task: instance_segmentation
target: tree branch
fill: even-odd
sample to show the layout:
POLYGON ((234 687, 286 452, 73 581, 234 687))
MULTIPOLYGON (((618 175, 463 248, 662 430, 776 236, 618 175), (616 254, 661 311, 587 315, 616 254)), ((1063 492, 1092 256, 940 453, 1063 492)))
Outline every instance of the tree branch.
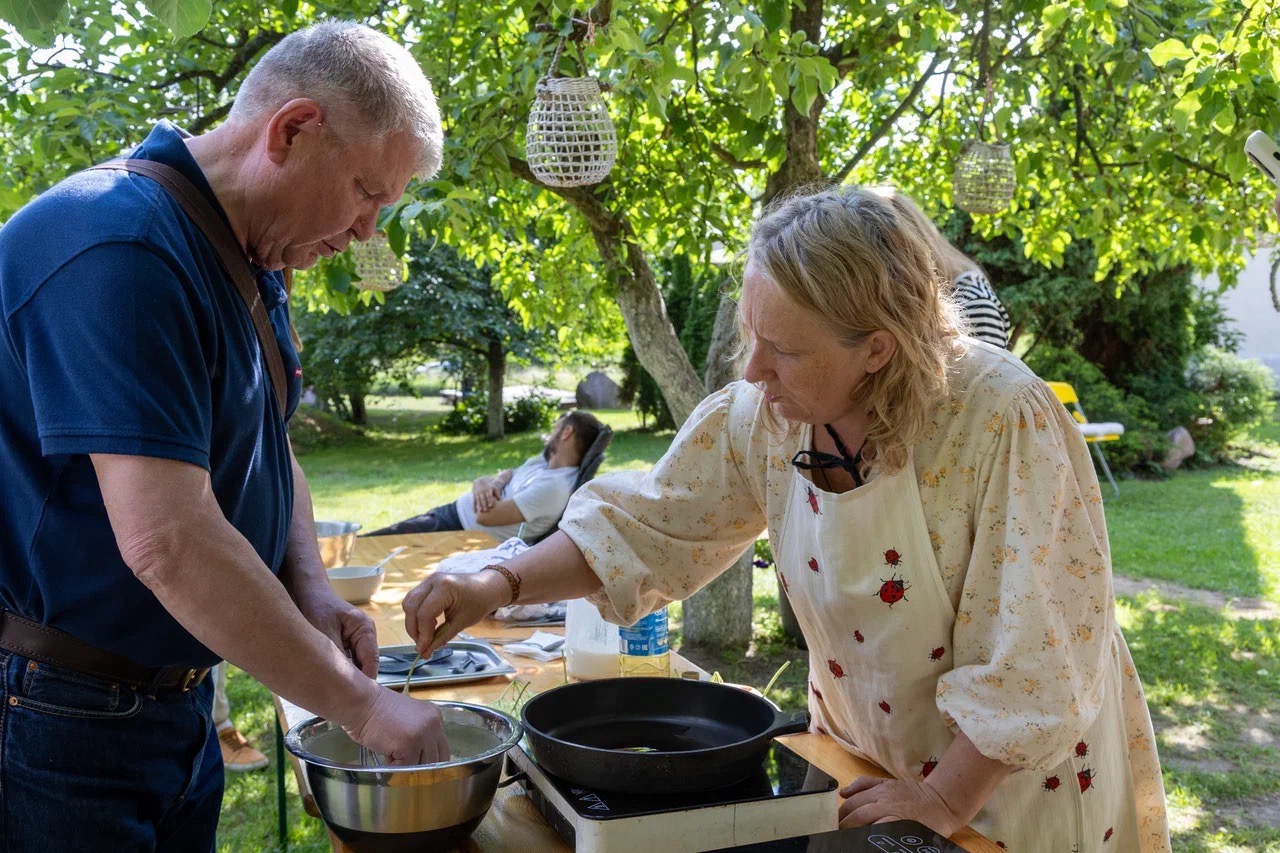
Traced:
POLYGON ((758 159, 752 160, 741 160, 736 157, 730 152, 717 143, 714 142, 710 143, 710 151, 719 159, 736 170, 757 169, 767 168, 767 162, 758 159))
POLYGON ((568 202, 584 216, 593 230, 605 233, 615 233, 621 230, 617 220, 596 195, 598 189, 608 185, 602 184, 591 187, 556 187, 545 184, 535 176, 526 160, 508 154, 509 167, 514 175, 534 185, 547 190, 568 202))
POLYGON ((191 124, 187 129, 192 135, 197 135, 207 130, 214 124, 224 118, 230 111, 232 104, 233 103, 229 102, 202 116, 191 124))
POLYGON ((55 71, 66 69, 72 70, 77 74, 90 74, 124 84, 133 85, 136 81, 132 78, 109 72, 86 67, 77 67, 55 62, 31 63, 31 67, 41 69, 55 71))
MULTIPOLYGON (((853 50, 850 42, 834 44, 822 49, 819 53, 830 62, 841 79, 857 66, 862 53, 853 50)), ((874 53, 879 54, 885 53, 891 48, 902 42, 903 38, 898 32, 895 21, 894 26, 887 39, 874 47, 874 53)), ((920 16, 917 12, 913 17, 918 21, 920 16)))
POLYGON ((843 183, 849 174, 866 155, 886 134, 902 115, 916 100, 942 60, 942 55, 936 52, 928 68, 916 82, 908 94, 889 116, 877 126, 840 170, 833 179, 836 184, 843 183))
POLYGON ((204 78, 215 81, 219 79, 220 74, 211 69, 198 69, 183 72, 157 82, 153 84, 152 88, 156 90, 162 90, 178 83, 188 80, 204 78))
POLYGON ((1175 159, 1192 168, 1210 175, 1220 180, 1227 182, 1233 181, 1230 176, 1223 173, 1203 164, 1178 154, 1174 154, 1175 159))

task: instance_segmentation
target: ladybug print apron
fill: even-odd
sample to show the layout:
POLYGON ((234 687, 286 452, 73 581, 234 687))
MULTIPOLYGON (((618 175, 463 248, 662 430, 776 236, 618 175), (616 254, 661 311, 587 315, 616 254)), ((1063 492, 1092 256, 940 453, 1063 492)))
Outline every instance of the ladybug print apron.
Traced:
MULTIPOLYGON (((916 480, 912 457, 899 472, 877 476, 865 485, 839 495, 822 490, 800 470, 793 470, 786 513, 773 543, 781 583, 802 628, 810 652, 810 708, 813 731, 830 736, 851 753, 879 765, 897 778, 923 780, 936 768, 956 734, 944 721, 936 702, 937 681, 953 667, 952 632, 956 615, 935 560, 916 480)), ((1007 850, 1023 853, 1083 853, 1140 850, 1117 666, 1110 667, 1102 712, 1065 762, 1047 771, 1016 770, 1001 784, 972 825, 1007 850)), ((812 427, 805 427, 802 447, 810 446, 812 427)))

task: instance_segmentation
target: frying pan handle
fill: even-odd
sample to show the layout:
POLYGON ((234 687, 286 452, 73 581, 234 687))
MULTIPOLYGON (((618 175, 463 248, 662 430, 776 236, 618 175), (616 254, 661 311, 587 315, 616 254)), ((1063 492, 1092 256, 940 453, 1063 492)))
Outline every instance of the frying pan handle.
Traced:
POLYGON ((785 735, 802 733, 808 731, 810 724, 810 715, 807 711, 793 714, 789 714, 779 711, 773 725, 764 735, 769 738, 785 735))
POLYGON ((530 780, 529 779, 528 774, 523 771, 519 771, 498 783, 498 788, 504 788, 516 783, 530 780))

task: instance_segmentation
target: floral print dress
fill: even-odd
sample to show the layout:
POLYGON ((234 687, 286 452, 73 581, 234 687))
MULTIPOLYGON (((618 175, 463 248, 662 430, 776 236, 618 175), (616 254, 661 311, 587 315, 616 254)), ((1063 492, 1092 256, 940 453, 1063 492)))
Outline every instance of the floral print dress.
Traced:
POLYGON ((767 526, 784 587, 810 645, 810 708, 816 727, 900 778, 925 778, 959 730, 985 755, 1017 767, 991 798, 973 825, 1009 850, 1071 853, 1170 850, 1161 778, 1150 718, 1131 658, 1115 622, 1109 549, 1096 474, 1075 424, 1047 387, 1011 354, 970 340, 953 374, 951 389, 905 467, 895 472, 874 470, 867 485, 843 494, 826 493, 789 463, 796 450, 810 446, 811 427, 770 430, 759 391, 738 382, 704 400, 654 470, 597 477, 574 496, 561 524, 604 583, 595 601, 613 620, 629 623, 670 601, 686 598, 720 574, 767 526))

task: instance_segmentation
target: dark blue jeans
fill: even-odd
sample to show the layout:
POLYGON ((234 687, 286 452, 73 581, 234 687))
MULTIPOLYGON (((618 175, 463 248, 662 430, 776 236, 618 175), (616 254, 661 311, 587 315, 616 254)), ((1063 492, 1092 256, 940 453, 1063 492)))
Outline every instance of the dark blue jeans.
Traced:
POLYGON ((420 533, 430 533, 448 531, 459 531, 463 529, 455 503, 451 502, 430 510, 426 513, 397 522, 389 526, 370 532, 367 536, 420 533))
POLYGON ((0 713, 0 852, 57 851, 61 853, 160 853, 206 853, 213 850, 223 790, 221 751, 211 723, 212 682, 210 678, 186 694, 170 690, 150 699, 130 687, 40 663, 0 650, 3 679, 0 713))

